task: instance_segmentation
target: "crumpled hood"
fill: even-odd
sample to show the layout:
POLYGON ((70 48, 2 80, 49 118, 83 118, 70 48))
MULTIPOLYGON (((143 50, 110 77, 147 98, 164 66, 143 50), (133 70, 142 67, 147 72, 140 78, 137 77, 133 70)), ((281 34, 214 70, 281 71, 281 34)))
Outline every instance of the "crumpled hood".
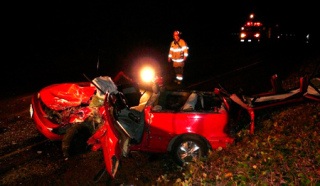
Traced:
POLYGON ((40 97, 42 101, 45 105, 51 109, 56 110, 63 110, 67 108, 81 105, 83 103, 88 103, 91 97, 94 93, 96 89, 94 86, 90 86, 90 83, 88 83, 88 86, 79 86, 78 84, 74 83, 64 83, 62 84, 56 84, 43 88, 40 92, 40 97))
POLYGON ((117 87, 109 76, 101 76, 95 78, 92 83, 88 82, 70 83, 55 84, 48 86, 44 88, 40 91, 40 97, 43 103, 48 107, 53 110, 63 110, 70 107, 80 106, 82 104, 89 104, 90 99, 96 91, 96 95, 104 99, 105 93, 118 93, 117 87))

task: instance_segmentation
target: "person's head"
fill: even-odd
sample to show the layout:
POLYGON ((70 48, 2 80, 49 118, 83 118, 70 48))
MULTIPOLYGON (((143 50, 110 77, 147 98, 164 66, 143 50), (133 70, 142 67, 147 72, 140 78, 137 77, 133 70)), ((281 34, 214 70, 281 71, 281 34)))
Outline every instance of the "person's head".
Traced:
POLYGON ((179 31, 177 30, 173 32, 173 37, 175 41, 178 41, 179 40, 182 33, 179 31))

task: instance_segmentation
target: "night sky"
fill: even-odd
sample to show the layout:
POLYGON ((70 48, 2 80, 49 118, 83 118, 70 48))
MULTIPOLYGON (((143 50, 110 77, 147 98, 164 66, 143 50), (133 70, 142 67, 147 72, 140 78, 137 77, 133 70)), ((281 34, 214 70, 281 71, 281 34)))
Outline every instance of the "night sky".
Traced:
POLYGON ((287 32, 310 33, 314 34, 319 33, 317 29, 320 16, 315 1, 300 1, 296 2, 290 1, 246 1, 242 0, 232 1, 210 1, 206 0, 188 1, 154 1, 150 0, 124 1, 108 1, 97 0, 88 2, 76 1, 72 2, 62 1, 21 2, 7 5, 7 15, 4 19, 3 28, 5 32, 4 36, 5 44, 5 52, 8 56, 4 69, 5 79, 9 74, 15 76, 29 72, 26 76, 30 77, 34 74, 33 70, 46 74, 59 68, 62 74, 64 65, 70 64, 75 66, 74 70, 82 71, 86 70, 98 61, 112 63, 118 63, 135 55, 132 51, 143 51, 147 47, 147 52, 151 53, 155 51, 155 55, 159 55, 162 60, 166 60, 169 44, 172 40, 172 32, 177 29, 183 33, 182 37, 187 41, 193 56, 197 55, 201 52, 206 52, 208 46, 218 47, 230 42, 231 33, 238 33, 240 28, 248 17, 250 13, 254 12, 264 25, 272 27, 277 24, 287 32), (66 57, 73 55, 77 58, 66 57), (61 60, 61 64, 56 63, 61 60))
POLYGON ((256 17, 262 21, 265 25, 270 26, 278 24, 284 29, 294 32, 312 32, 316 29, 318 20, 320 16, 314 2, 310 1, 287 2, 279 1, 244 1, 240 0, 234 1, 186 1, 154 1, 150 0, 130 1, 99 1, 82 2, 46 1, 39 3, 35 3, 25 2, 15 6, 12 16, 16 21, 11 23, 15 30, 19 39, 22 39, 29 43, 24 47, 38 47, 59 45, 60 42, 66 44, 81 44, 86 43, 90 45, 97 45, 98 47, 137 43, 137 42, 166 43, 172 39, 172 31, 178 29, 192 42, 197 42, 197 40, 206 40, 213 42, 221 36, 226 36, 232 32, 237 32, 248 16, 252 12, 256 13, 256 17))

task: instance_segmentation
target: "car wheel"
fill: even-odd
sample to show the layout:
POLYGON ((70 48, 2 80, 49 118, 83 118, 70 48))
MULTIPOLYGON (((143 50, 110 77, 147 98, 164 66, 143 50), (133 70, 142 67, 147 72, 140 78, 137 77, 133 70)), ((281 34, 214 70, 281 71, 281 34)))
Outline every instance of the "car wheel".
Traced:
POLYGON ((183 166, 203 157, 207 155, 208 151, 208 147, 205 142, 204 140, 197 136, 189 135, 187 136, 182 136, 177 139, 173 144, 171 152, 173 159, 178 165, 183 166))
POLYGON ((64 154, 70 155, 74 155, 84 153, 88 150, 87 147, 87 141, 91 135, 90 128, 83 123, 79 124, 75 124, 70 128, 67 131, 62 141, 62 149, 64 150, 64 154))

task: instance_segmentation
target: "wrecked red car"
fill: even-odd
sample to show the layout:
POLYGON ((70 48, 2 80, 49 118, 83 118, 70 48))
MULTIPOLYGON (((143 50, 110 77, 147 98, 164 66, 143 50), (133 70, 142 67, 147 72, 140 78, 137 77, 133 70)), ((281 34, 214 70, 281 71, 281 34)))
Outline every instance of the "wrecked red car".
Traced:
MULTIPOLYGON (((225 147, 228 143, 232 143, 233 139, 228 132, 228 125, 229 121, 228 110, 224 104, 228 104, 226 100, 212 92, 190 91, 174 91, 162 90, 158 83, 153 83, 149 90, 140 90, 139 103, 134 106, 128 106, 127 97, 131 95, 129 89, 132 89, 131 93, 136 94, 136 89, 128 88, 118 92, 118 88, 109 77, 97 77, 90 83, 67 83, 52 85, 44 88, 38 93, 33 96, 30 111, 37 128, 43 135, 52 140, 66 140, 66 135, 70 143, 76 140, 78 145, 72 143, 79 148, 79 142, 76 135, 89 136, 95 133, 88 142, 95 149, 99 149, 101 144, 97 136, 106 128, 111 127, 107 132, 112 133, 104 136, 115 136, 115 138, 122 138, 116 146, 120 145, 122 150, 128 153, 131 150, 139 150, 151 152, 172 152, 178 164, 182 165, 186 158, 190 158, 193 156, 205 155, 209 149, 221 147, 225 147), (75 131, 70 135, 68 131, 75 131)), ((107 151, 111 151, 111 144, 106 146, 107 151)))
MULTIPOLYGON (((64 152, 64 155, 69 156, 69 150, 74 154, 86 151, 87 144, 86 141, 103 121, 102 119, 104 112, 103 104, 105 95, 100 95, 98 91, 99 87, 95 87, 89 80, 85 82, 75 82, 55 84, 42 88, 41 90, 33 95, 30 106, 30 114, 36 125, 35 125, 39 132, 49 139, 55 141, 62 141, 62 148, 64 152)), ((109 90, 116 90, 120 89, 127 97, 127 104, 138 105, 141 94, 135 83, 130 83, 130 85, 124 84, 119 85, 111 84, 114 87, 103 87, 109 90)), ((105 82, 104 78, 112 79, 106 76, 107 77, 98 77, 93 80, 96 81, 101 85, 105 82)), ((117 77, 124 76, 120 72, 117 77)))
POLYGON ((207 155, 209 150, 226 147, 235 140, 234 135, 235 129, 239 127, 236 120, 231 119, 233 115, 233 108, 244 110, 250 119, 250 132, 254 133, 255 110, 306 100, 320 101, 320 78, 316 76, 300 78, 299 87, 289 90, 283 90, 277 83, 277 76, 272 76, 271 81, 273 87, 272 91, 255 95, 230 94, 222 88, 215 88, 212 92, 189 90, 167 90, 159 78, 155 78, 149 87, 142 89, 135 86, 123 88, 115 84, 109 76, 103 76, 86 83, 68 83, 52 85, 44 88, 38 93, 33 96, 30 112, 38 130, 50 140, 62 140, 69 139, 71 147, 77 136, 82 136, 93 151, 102 150, 104 157, 105 166, 102 172, 107 172, 113 178, 116 174, 121 156, 126 156, 132 151, 140 151, 162 153, 170 153, 177 164, 181 166, 207 155), (127 97, 133 97, 136 101, 128 101, 127 97))

